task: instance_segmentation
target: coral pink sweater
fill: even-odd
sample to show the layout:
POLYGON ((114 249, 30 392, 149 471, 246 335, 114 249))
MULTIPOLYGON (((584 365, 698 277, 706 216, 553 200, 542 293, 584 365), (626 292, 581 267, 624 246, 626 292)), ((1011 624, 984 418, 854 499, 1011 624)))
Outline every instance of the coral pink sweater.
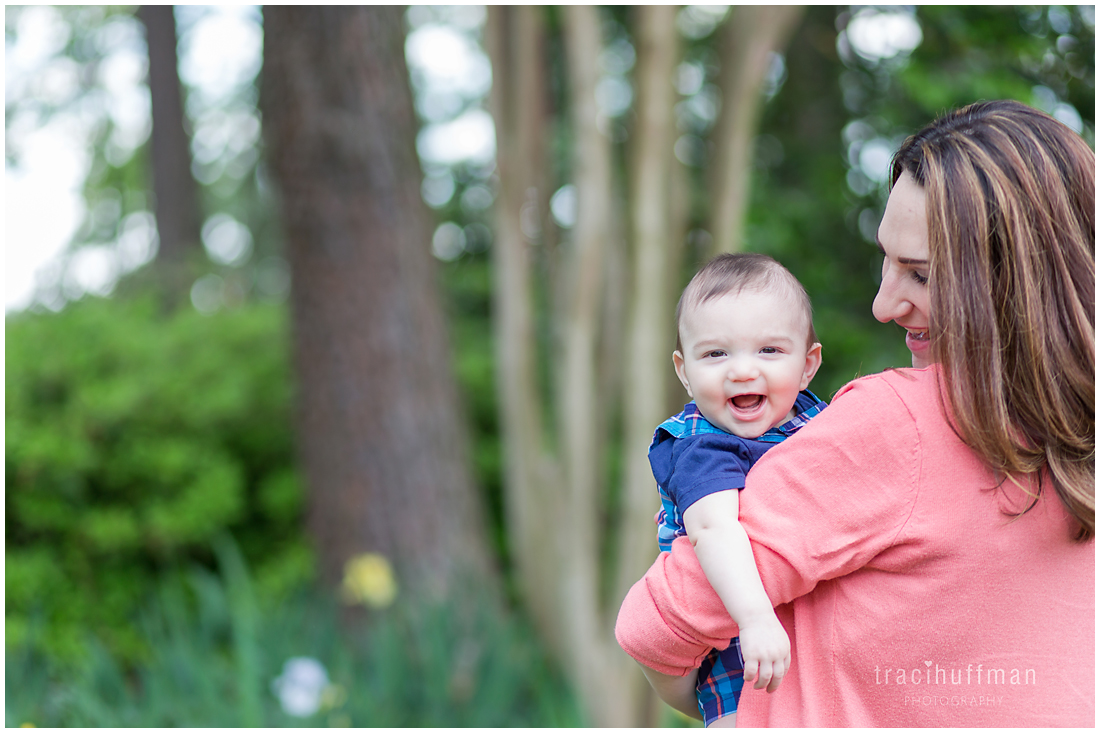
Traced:
MULTIPOLYGON (((830 407, 794 436, 765 455, 751 471, 740 501, 740 519, 749 535, 764 585, 792 641, 793 663, 779 690, 771 695, 746 687, 738 712, 740 726, 996 726, 1094 726, 1094 543, 1072 544, 1068 519, 1053 491, 1045 491, 1037 506, 1015 521, 1004 513, 1027 498, 1009 484, 997 492, 994 477, 956 436, 944 419, 936 384, 936 366, 921 370, 897 370, 860 379, 843 388, 830 407)), ((700 569, 688 539, 680 538, 630 591, 620 611, 615 633, 625 651, 642 663, 664 673, 683 675, 694 668, 710 646, 724 646, 738 631, 700 569)))

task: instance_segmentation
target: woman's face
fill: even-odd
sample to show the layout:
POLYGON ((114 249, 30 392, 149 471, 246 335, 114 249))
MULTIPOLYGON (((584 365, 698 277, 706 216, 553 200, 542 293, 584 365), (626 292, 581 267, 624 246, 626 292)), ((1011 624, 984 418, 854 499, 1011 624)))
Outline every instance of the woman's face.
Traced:
POLYGON ((928 281, 930 267, 925 192, 907 171, 898 180, 892 190, 878 231, 877 244, 883 254, 882 279, 878 293, 873 301, 873 315, 882 323, 893 321, 907 330, 906 344, 912 353, 912 366, 918 368, 932 364, 931 345, 929 340, 930 300, 928 281))

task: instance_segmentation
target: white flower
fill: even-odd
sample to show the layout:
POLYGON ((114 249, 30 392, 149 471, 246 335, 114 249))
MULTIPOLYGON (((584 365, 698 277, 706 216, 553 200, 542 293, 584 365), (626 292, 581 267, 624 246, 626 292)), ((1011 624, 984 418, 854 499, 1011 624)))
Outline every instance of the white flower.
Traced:
POLYGON ((329 685, 329 678, 323 665, 315 659, 307 657, 293 657, 286 661, 281 675, 272 682, 272 689, 279 699, 281 707, 288 714, 300 718, 310 717, 318 711, 321 705, 323 693, 329 685))

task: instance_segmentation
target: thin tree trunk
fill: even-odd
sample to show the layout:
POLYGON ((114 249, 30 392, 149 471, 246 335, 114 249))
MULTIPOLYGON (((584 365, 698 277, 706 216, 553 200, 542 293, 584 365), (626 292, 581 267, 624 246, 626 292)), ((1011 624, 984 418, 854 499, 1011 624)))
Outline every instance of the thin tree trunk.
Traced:
POLYGON ((711 233, 713 237, 713 254, 743 250, 742 232, 745 213, 748 205, 753 137, 757 130, 762 103, 761 90, 769 68, 770 54, 785 48, 804 10, 802 6, 762 5, 758 6, 735 6, 724 27, 723 50, 721 65, 721 110, 712 136, 716 143, 716 161, 711 180, 711 233))
POLYGON ((554 509, 553 487, 559 484, 556 465, 545 450, 546 442, 543 426, 544 403, 537 376, 533 283, 533 252, 521 225, 529 191, 536 186, 543 142, 532 117, 541 98, 538 81, 546 74, 541 53, 543 31, 538 7, 488 6, 486 38, 495 76, 490 99, 497 130, 497 166, 501 181, 495 205, 496 234, 492 250, 495 365, 500 407, 501 438, 505 477, 505 506, 510 556, 525 604, 541 635, 553 652, 562 648, 564 642, 556 607, 557 587, 551 580, 555 577, 553 545, 556 527, 547 518, 554 509))
POLYGON ((603 271, 612 204, 611 141, 599 131, 595 89, 599 80, 600 20, 594 6, 571 5, 564 8, 564 36, 574 137, 573 178, 577 193, 578 207, 568 262, 563 269, 570 287, 561 319, 563 338, 558 370, 558 429, 565 481, 560 494, 570 531, 558 534, 563 609, 567 638, 567 663, 591 723, 600 726, 619 722, 615 713, 625 705, 625 665, 615 665, 599 591, 601 528, 597 513, 605 482, 601 480, 603 436, 597 435, 591 413, 598 400, 596 359, 602 299, 603 271))
POLYGON ((282 210, 291 269, 294 358, 298 378, 299 444, 309 491, 308 526, 319 550, 324 579, 337 584, 348 559, 365 551, 382 553, 395 563, 403 589, 438 597, 487 579, 490 566, 478 502, 471 476, 430 244, 432 217, 420 197, 420 169, 414 146, 415 123, 404 58, 402 9, 395 6, 269 6, 264 9, 265 40, 262 106, 270 158, 282 195, 282 210))
POLYGON ((533 79, 547 70, 536 50, 541 48, 540 9, 489 6, 487 37, 494 70, 493 111, 497 126, 498 160, 501 182, 496 205, 497 227, 494 254, 496 347, 507 483, 509 539, 528 608, 581 698, 587 720, 594 725, 628 725, 641 723, 638 675, 611 635, 614 612, 601 596, 599 508, 607 489, 602 464, 605 437, 597 430, 599 325, 606 311, 603 288, 613 209, 610 141, 598 130, 595 90, 599 76, 600 24, 597 10, 589 5, 564 8, 564 34, 574 135, 573 180, 577 188, 578 217, 568 243, 561 244, 561 260, 551 264, 561 290, 553 300, 552 320, 559 332, 553 362, 552 401, 548 401, 536 377, 532 247, 522 231, 522 207, 538 199, 540 161, 547 144, 530 112, 539 105, 541 87, 533 79), (542 426, 552 404, 557 440, 549 441, 542 426))
POLYGON ((196 184, 191 172, 190 140, 186 128, 178 70, 177 41, 174 6, 159 6, 142 5, 136 12, 146 29, 149 64, 149 83, 152 113, 151 158, 154 206, 159 241, 158 262, 170 300, 180 300, 189 287, 185 264, 201 252, 201 221, 196 184))
MULTIPOLYGON (((669 307, 677 301, 681 287, 686 285, 684 271, 686 246, 691 228, 691 184, 688 168, 677 159, 672 162, 670 171, 671 185, 670 221, 671 233, 669 243, 669 307)), ((664 415, 676 414, 686 402, 686 394, 671 364, 670 347, 674 347, 676 332, 670 332, 666 347, 667 360, 665 364, 664 388, 665 402, 664 415)), ((674 320, 674 312, 670 315, 674 320)))
MULTIPOLYGON (((671 362, 673 311, 672 303, 675 239, 672 216, 675 125, 673 112, 676 99, 673 78, 679 60, 678 35, 675 23, 675 6, 646 6, 637 8, 636 25, 637 63, 635 77, 637 93, 633 156, 633 188, 630 207, 632 249, 632 280, 627 322, 627 336, 623 402, 624 412, 622 459, 624 467, 614 599, 622 599, 631 585, 642 576, 656 553, 655 530, 652 520, 656 499, 655 485, 646 452, 655 426, 665 418, 665 387, 671 362)), ((631 675, 630 704, 638 716, 653 712, 652 693, 637 667, 631 663, 621 674, 631 675)))
POLYGON ((652 518, 656 499, 655 484, 646 454, 654 428, 665 418, 667 373, 671 370, 674 339, 673 274, 674 233, 672 219, 675 124, 673 110, 676 99, 673 78, 679 58, 674 6, 639 6, 638 11, 636 85, 638 90, 636 108, 634 190, 631 205, 633 252, 633 277, 627 351, 632 357, 625 363, 624 432, 624 482, 619 572, 616 587, 620 599, 643 573, 657 552, 652 518))

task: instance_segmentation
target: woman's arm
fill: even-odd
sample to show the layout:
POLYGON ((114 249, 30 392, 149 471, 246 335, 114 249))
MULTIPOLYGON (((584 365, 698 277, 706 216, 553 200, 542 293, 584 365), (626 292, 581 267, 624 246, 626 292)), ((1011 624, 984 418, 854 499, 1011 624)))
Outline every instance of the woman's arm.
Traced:
POLYGON ((688 716, 699 720, 703 720, 699 707, 696 689, 697 675, 690 673, 684 676, 679 676, 664 674, 641 665, 643 673, 653 689, 663 701, 671 707, 688 716))
MULTIPOLYGON (((740 496, 740 521, 749 537, 765 591, 777 606, 811 592, 818 582, 856 571, 893 542, 911 512, 918 484, 919 437, 906 407, 887 381, 877 375, 852 382, 838 393, 832 405, 794 436, 767 453, 749 473, 745 489, 740 496)), ((615 633, 624 650, 645 666, 671 675, 696 665, 711 647, 723 648, 739 630, 705 576, 688 538, 679 538, 668 553, 662 553, 623 601, 615 633)))
POLYGON ((697 669, 711 648, 724 649, 740 631, 704 574, 688 537, 679 537, 673 542, 671 552, 660 553, 645 575, 631 587, 621 606, 615 628, 616 638, 623 649, 642 666, 666 675, 681 677, 697 669))

